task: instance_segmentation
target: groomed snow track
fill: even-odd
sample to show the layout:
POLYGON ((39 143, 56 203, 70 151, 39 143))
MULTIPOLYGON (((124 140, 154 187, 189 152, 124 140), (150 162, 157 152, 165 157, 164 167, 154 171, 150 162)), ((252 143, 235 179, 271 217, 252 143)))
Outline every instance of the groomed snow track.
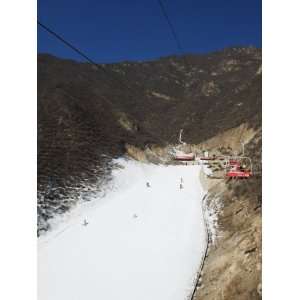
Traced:
POLYGON ((40 238, 38 248, 38 300, 94 300, 98 299, 113 300, 125 299, 136 300, 179 300, 192 299, 195 293, 208 247, 208 231, 205 223, 203 202, 204 192, 199 181, 199 166, 161 166, 145 164, 130 160, 118 160, 121 168, 113 172, 114 188, 104 197, 80 205, 64 217, 51 232, 40 238), (87 226, 82 225, 84 218, 89 222, 87 226), (183 181, 183 189, 180 189, 181 177, 183 181), (150 189, 145 183, 150 182, 150 189))

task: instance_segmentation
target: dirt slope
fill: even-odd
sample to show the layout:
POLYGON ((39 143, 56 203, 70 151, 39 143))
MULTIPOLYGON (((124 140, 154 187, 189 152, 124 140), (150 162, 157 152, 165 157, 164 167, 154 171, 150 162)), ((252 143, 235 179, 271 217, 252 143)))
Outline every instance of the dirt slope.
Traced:
MULTIPOLYGON (((205 261, 201 282, 198 283, 198 288, 194 300, 228 300, 232 299, 241 300, 246 300, 261 299, 261 257, 262 253, 261 234, 261 131, 259 128, 246 145, 245 154, 252 158, 254 170, 254 175, 251 179, 245 180, 236 180, 212 179, 206 178, 202 179, 208 190, 207 204, 209 209, 216 212, 217 219, 216 228, 217 235, 209 249, 208 256, 205 261)), ((214 138, 214 143, 222 142, 230 131, 219 135, 214 138)), ((251 131, 249 128, 242 136, 245 140, 251 131)), ((236 139, 231 139, 232 144, 236 144, 236 139)), ((240 136, 235 135, 236 138, 240 136)))

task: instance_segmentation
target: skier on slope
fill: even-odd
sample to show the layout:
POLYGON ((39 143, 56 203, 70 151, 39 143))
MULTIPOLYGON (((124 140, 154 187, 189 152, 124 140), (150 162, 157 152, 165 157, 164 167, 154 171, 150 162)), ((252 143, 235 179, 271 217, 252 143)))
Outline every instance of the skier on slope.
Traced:
POLYGON ((146 185, 149 189, 150 186, 150 183, 148 182, 147 181, 146 185))

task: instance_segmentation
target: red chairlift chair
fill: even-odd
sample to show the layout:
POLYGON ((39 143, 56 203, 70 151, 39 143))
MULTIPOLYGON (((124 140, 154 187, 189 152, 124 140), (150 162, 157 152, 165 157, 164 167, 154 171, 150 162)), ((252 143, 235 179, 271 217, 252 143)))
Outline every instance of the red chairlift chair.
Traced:
POLYGON ((226 177, 230 178, 241 179, 246 179, 252 176, 252 162, 250 158, 248 157, 241 156, 239 157, 229 158, 226 172, 226 177), (241 166, 241 163, 243 160, 246 161, 244 160, 248 161, 249 166, 247 169, 245 166, 241 166))

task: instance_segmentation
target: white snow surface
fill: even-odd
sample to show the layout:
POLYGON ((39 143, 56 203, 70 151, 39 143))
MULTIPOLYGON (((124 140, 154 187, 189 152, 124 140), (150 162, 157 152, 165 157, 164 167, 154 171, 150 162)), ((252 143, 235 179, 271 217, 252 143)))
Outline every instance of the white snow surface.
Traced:
POLYGON ((81 204, 65 219, 58 224, 54 230, 39 238, 38 249, 38 300, 44 300, 148 300, 187 300, 193 289, 198 269, 206 247, 206 235, 201 203, 204 192, 200 184, 199 177, 200 166, 160 166, 142 163, 130 160, 120 159, 117 162, 124 167, 113 171, 113 189, 103 197, 92 201, 85 205, 81 204), (181 177, 183 181, 183 189, 180 189, 181 177), (83 227, 84 218, 89 223, 83 227), (151 187, 145 186, 148 181, 151 187))
POLYGON ((207 199, 204 201, 205 211, 204 213, 206 222, 208 228, 207 228, 210 233, 212 244, 216 244, 219 232, 218 223, 218 216, 223 207, 223 205, 220 198, 216 197, 210 203, 210 204, 207 203, 207 199))

